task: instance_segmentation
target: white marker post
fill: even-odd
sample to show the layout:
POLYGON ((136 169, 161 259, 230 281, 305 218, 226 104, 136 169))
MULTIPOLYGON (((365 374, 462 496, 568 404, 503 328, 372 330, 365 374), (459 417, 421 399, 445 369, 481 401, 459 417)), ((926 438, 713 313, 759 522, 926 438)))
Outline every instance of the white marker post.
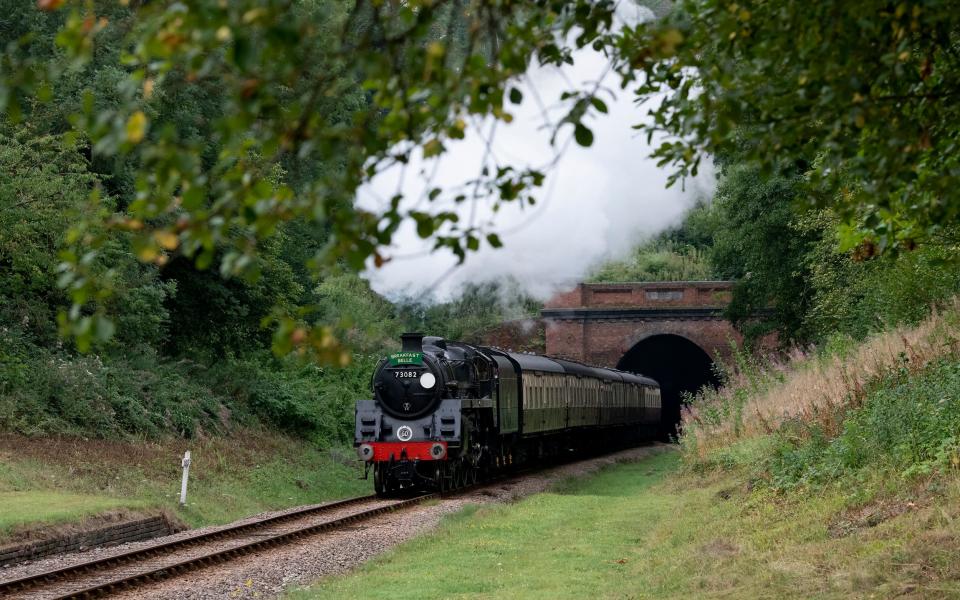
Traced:
POLYGON ((189 474, 189 469, 191 462, 191 453, 188 449, 185 453, 181 463, 183 470, 179 504, 183 507, 186 503, 188 478, 189 474))

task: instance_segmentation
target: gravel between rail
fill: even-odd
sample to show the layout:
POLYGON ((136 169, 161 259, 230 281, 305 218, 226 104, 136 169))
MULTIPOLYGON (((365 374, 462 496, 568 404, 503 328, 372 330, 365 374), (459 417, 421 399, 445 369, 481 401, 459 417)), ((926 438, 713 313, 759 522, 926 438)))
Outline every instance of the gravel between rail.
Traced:
MULTIPOLYGON (((182 575, 165 581, 119 593, 112 597, 127 599, 142 598, 182 599, 233 598, 272 598, 289 586, 308 583, 324 576, 344 572, 398 544, 437 525, 443 516, 459 510, 465 505, 505 502, 544 491, 564 479, 590 474, 605 466, 619 462, 638 460, 651 454, 669 449, 668 445, 652 445, 559 466, 481 487, 471 492, 372 518, 347 528, 328 532, 182 575)), ((203 532, 219 530, 228 526, 218 526, 189 531, 159 539, 42 560, 0 570, 0 581, 43 571, 47 571, 191 536, 203 532)), ((323 520, 350 514, 358 509, 347 507, 323 515, 323 520)), ((288 513, 297 508, 254 516, 232 524, 250 522, 264 517, 288 513)), ((43 598, 38 594, 29 598, 43 598)))

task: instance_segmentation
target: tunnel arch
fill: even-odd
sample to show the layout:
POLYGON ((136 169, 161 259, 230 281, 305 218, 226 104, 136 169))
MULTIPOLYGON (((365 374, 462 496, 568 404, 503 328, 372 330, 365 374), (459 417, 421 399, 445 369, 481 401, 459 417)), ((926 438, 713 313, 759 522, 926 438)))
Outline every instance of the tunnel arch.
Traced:
POLYGON ((719 382, 711 356, 692 340, 678 334, 655 334, 644 338, 633 345, 617 363, 617 369, 643 374, 656 380, 661 385, 662 417, 662 427, 666 435, 675 434, 679 423, 682 403, 682 396, 684 392, 694 393, 705 385, 716 386, 719 382))

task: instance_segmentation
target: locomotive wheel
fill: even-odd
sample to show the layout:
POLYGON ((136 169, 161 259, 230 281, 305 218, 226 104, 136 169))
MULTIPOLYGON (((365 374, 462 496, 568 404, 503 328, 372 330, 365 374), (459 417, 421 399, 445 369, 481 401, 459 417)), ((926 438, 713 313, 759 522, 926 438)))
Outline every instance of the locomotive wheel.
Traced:
POLYGON ((459 464, 456 462, 452 462, 447 466, 448 470, 448 491, 452 491, 459 487, 459 464))
POLYGON ((385 472, 384 468, 378 464, 373 466, 373 491, 379 496, 390 496, 394 491, 393 486, 390 485, 389 478, 385 472))
POLYGON ((385 480, 386 478, 382 468, 378 463, 374 467, 374 483, 375 493, 379 496, 386 496, 388 493, 387 485, 385 480))
POLYGON ((467 480, 466 485, 473 485, 477 483, 478 479, 478 468, 472 465, 468 465, 467 476, 467 480))
POLYGON ((441 493, 449 492, 452 487, 448 478, 449 474, 448 463, 442 462, 437 471, 438 475, 438 487, 441 493))

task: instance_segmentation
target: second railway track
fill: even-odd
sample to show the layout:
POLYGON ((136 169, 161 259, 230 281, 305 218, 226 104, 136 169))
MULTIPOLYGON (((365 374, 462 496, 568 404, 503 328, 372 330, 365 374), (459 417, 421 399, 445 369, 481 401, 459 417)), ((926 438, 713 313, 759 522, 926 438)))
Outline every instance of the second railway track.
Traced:
POLYGON ((189 571, 228 561, 234 558, 306 537, 333 530, 379 515, 415 505, 437 496, 429 494, 401 500, 386 500, 371 496, 359 497, 300 509, 274 516, 184 537, 179 539, 31 575, 0 581, 0 597, 32 599, 96 598, 125 589, 176 576, 189 571))

